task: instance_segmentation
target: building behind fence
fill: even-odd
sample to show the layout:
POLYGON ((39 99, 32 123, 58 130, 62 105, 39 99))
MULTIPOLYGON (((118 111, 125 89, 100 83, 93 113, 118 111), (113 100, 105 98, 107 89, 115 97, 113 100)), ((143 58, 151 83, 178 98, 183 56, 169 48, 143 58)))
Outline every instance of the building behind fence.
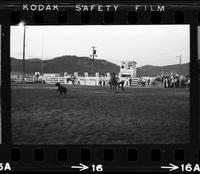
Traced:
MULTIPOLYGON (((63 76, 58 73, 45 73, 41 76, 39 72, 35 72, 35 74, 26 74, 24 80, 25 78, 25 82, 30 83, 39 82, 44 82, 47 84, 54 84, 58 82, 62 84, 68 85, 72 84, 73 85, 77 85, 96 86, 108 86, 111 74, 110 72, 105 73, 105 74, 97 72, 92 74, 87 72, 81 73, 75 72, 71 73, 65 72, 64 72, 63 76)), ((120 71, 118 75, 120 81, 124 81, 125 82, 125 86, 138 86, 139 78, 136 78, 136 62, 134 61, 121 61, 120 71)), ((19 82, 23 81, 23 77, 22 73, 11 73, 11 78, 12 82, 19 82)))
MULTIPOLYGON (((64 75, 64 76, 57 73, 44 73, 41 77, 41 75, 37 73, 35 74, 26 74, 24 80, 25 78, 26 83, 33 83, 37 81, 39 81, 42 83, 50 84, 54 84, 58 82, 65 85, 76 85, 95 86, 108 86, 109 84, 108 85, 110 78, 110 73, 107 73, 104 75, 97 72, 95 75, 92 75, 87 72, 83 73, 74 72, 73 74, 65 72, 64 75)), ((18 73, 19 74, 11 73, 11 81, 15 83, 19 83, 23 81, 23 77, 22 74, 18 73)), ((130 78, 128 78, 120 77, 120 80, 124 80, 125 82, 125 86, 130 86, 130 78)), ((133 76, 132 80, 132 84, 138 85, 139 78, 134 78, 133 76)))

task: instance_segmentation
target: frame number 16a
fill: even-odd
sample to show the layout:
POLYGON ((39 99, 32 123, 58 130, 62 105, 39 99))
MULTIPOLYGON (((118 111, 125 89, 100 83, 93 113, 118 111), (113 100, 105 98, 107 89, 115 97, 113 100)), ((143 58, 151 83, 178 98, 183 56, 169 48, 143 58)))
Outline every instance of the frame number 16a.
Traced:
POLYGON ((199 164, 195 164, 193 165, 189 163, 187 164, 181 164, 181 171, 184 172, 200 172, 200 168, 199 164))

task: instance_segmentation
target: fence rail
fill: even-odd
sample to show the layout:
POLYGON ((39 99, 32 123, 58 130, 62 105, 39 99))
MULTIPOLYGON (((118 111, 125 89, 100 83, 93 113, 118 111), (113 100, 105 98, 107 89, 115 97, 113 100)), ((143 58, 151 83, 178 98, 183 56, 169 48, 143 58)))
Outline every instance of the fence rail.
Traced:
POLYGON ((63 84, 64 84, 64 77, 48 77, 45 79, 45 83, 50 84, 54 84, 58 82, 58 83, 63 84))
POLYGON ((132 78, 131 86, 139 86, 139 78, 132 78))

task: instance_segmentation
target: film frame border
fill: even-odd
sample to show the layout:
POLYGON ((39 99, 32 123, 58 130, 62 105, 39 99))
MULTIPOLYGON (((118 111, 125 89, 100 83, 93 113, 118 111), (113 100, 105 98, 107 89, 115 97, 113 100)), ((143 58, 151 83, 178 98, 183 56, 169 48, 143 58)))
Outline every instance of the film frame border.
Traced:
POLYGON ((80 162, 86 163, 103 163, 104 165, 105 171, 131 171, 136 170, 151 171, 159 170, 158 166, 172 162, 176 163, 182 163, 186 160, 191 163, 196 163, 200 160, 199 139, 199 131, 198 104, 198 98, 196 98, 198 91, 197 85, 198 81, 197 42, 197 28, 200 23, 199 12, 198 7, 187 5, 166 4, 168 10, 160 15, 157 13, 145 12, 137 13, 137 18, 136 22, 128 22, 127 19, 129 12, 127 9, 129 5, 117 3, 123 7, 121 11, 114 12, 113 17, 114 21, 110 23, 104 23, 105 13, 89 14, 90 18, 90 22, 82 23, 81 20, 84 15, 88 16, 88 13, 78 12, 73 10, 74 4, 66 4, 66 8, 63 13, 67 10, 67 21, 59 23, 57 21, 57 14, 44 12, 40 13, 34 12, 25 12, 21 11, 21 2, 15 6, 14 10, 8 6, 0 10, 0 21, 2 28, 2 92, 2 106, 2 143, 0 146, 0 153, 4 155, 0 155, 0 161, 12 161, 12 170, 55 170, 55 169, 64 171, 69 170, 69 166, 66 165, 66 163, 70 165, 80 162), (163 144, 123 145, 52 145, 48 146, 42 145, 33 145, 29 146, 21 145, 12 145, 11 126, 11 101, 10 68, 10 25, 15 25, 16 23, 10 21, 12 12, 19 13, 19 20, 25 21, 29 25, 112 25, 154 25, 159 24, 163 25, 168 24, 190 24, 190 74, 192 75, 190 93, 190 107, 191 111, 190 120, 190 132, 191 144, 163 144), (59 162, 58 158, 56 154, 58 149, 64 149, 63 153, 66 149, 66 160, 59 162), (129 149, 133 149, 133 153, 137 154, 137 160, 128 160, 129 149), (153 14, 160 16, 161 22, 151 22, 151 18, 154 20, 153 14), (38 19, 40 15, 44 15, 42 23, 40 22, 35 23, 34 18, 38 19), (160 152, 158 160, 152 161, 152 154, 156 154, 160 152), (179 18, 181 15, 184 19, 176 21, 177 10, 179 18), (40 154, 35 162, 33 157, 35 152, 36 157, 38 153, 40 154), (83 159, 83 156, 89 156, 89 159, 83 159), (16 159, 12 159, 14 156, 18 156, 16 159), (41 155, 41 149, 43 150, 43 155, 41 155), (182 156, 179 160, 179 158, 177 154, 182 156), (109 154, 106 158, 106 153, 109 154))

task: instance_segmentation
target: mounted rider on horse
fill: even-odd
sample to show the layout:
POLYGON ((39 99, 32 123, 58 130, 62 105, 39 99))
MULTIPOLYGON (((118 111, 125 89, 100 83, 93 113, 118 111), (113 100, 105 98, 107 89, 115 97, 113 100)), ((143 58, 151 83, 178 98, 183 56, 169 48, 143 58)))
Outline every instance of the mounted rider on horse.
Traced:
POLYGON ((115 73, 113 73, 109 81, 110 89, 114 92, 116 92, 117 85, 120 89, 120 84, 121 86, 121 88, 124 93, 124 81, 120 81, 119 78, 120 77, 117 77, 115 73))

